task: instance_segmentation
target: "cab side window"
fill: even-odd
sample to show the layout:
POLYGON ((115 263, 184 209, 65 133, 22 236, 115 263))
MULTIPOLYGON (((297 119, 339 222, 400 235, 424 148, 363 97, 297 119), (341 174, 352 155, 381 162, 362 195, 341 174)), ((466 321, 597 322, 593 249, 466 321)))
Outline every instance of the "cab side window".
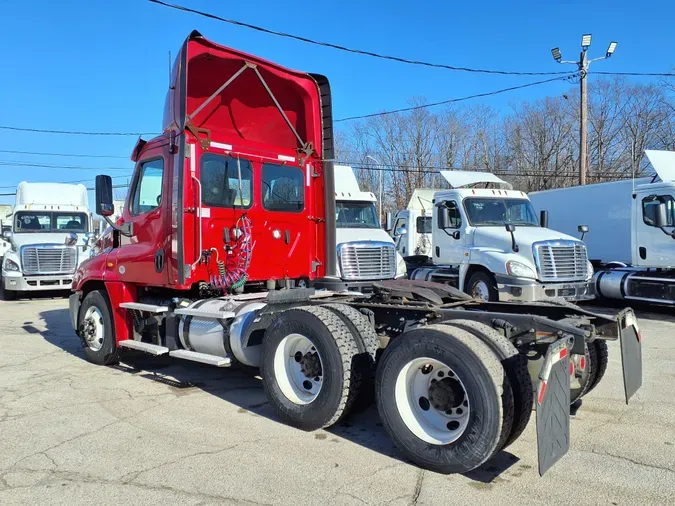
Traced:
POLYGON ((272 211, 301 212, 304 208, 304 181, 303 172, 301 168, 268 163, 262 164, 262 197, 263 207, 267 210, 272 211))
POLYGON ((407 226, 406 219, 404 218, 401 218, 397 219, 393 229, 395 237, 396 236, 402 235, 402 231, 406 229, 406 224, 407 226))
POLYGON ((643 222, 649 226, 655 226, 655 217, 656 209, 660 203, 664 203, 666 206, 667 227, 675 227, 675 201, 671 195, 666 195, 654 196, 656 195, 647 197, 642 200, 643 214, 643 222))
POLYGON ((135 183, 132 196, 130 210, 130 215, 138 215, 146 213, 155 209, 161 204, 163 184, 164 164, 162 158, 142 162, 137 181, 135 183))
POLYGON ((457 203, 454 201, 445 201, 443 205, 448 209, 449 219, 448 226, 452 229, 458 229, 461 227, 462 223, 461 215, 457 203))

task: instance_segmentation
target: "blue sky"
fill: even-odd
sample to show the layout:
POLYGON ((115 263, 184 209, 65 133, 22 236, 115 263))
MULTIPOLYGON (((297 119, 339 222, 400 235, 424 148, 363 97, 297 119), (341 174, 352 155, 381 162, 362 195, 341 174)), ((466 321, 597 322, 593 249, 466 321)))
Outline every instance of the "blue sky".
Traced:
MULTIPOLYGON (((95 131, 156 132, 160 129, 163 103, 168 80, 168 51, 174 55, 192 28, 213 40, 300 70, 327 75, 332 82, 335 118, 406 107, 413 96, 436 101, 528 83, 541 77, 492 76, 418 67, 340 52, 260 33, 158 6, 143 0, 94 1, 0 0, 0 42, 2 49, 2 77, 0 81, 0 125, 34 128, 95 131)), ((424 2, 342 0, 336 3, 299 0, 288 2, 269 1, 229 2, 210 0, 170 0, 196 9, 298 35, 387 54, 460 66, 528 71, 554 71, 574 68, 555 64, 549 50, 558 45, 567 59, 577 58, 582 33, 593 33, 592 57, 602 55, 611 39, 620 42, 614 58, 597 64, 596 70, 615 71, 669 72, 675 65, 675 36, 672 25, 675 14, 675 2, 669 1, 506 1, 462 2, 431 0, 424 2)), ((0 150, 109 155, 123 158, 75 158, 0 153, 0 193, 12 193, 19 181, 61 181, 90 180, 107 167, 132 169, 128 157, 137 138, 54 135, 0 130, 0 150), (10 165, 4 162, 94 167, 98 170, 76 170, 10 165)), ((571 84, 553 83, 476 101, 506 110, 512 102, 563 93, 571 84)), ((112 176, 126 175, 132 171, 110 170, 112 176)), ((0 202, 14 202, 11 197, 0 197, 0 202)))

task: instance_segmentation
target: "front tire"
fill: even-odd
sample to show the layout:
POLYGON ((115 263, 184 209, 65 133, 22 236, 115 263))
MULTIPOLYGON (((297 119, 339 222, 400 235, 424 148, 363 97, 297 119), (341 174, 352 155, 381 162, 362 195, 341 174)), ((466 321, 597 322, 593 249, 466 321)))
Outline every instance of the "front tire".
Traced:
POLYGON ((466 285, 466 293, 476 299, 494 302, 499 301, 499 294, 495 280, 492 274, 482 271, 475 271, 470 277, 466 285))
POLYGON ((261 375, 267 396, 280 418, 287 424, 309 431, 331 426, 345 416, 360 391, 362 377, 354 366, 353 361, 358 352, 355 340, 349 329, 338 315, 326 308, 305 306, 282 312, 271 324, 264 335, 261 368, 261 375))
POLYGON ((99 365, 113 365, 118 363, 122 352, 116 345, 110 302, 106 292, 102 290, 93 290, 86 295, 79 310, 78 323, 79 334, 82 340, 85 354, 88 360, 99 365))
POLYGON ((502 397, 503 368, 494 353, 476 337, 464 330, 446 325, 431 325, 409 331, 394 340, 386 349, 380 360, 376 382, 376 402, 384 427, 405 456, 423 468, 442 473, 465 473, 481 465, 495 453, 500 439, 503 418, 502 397))

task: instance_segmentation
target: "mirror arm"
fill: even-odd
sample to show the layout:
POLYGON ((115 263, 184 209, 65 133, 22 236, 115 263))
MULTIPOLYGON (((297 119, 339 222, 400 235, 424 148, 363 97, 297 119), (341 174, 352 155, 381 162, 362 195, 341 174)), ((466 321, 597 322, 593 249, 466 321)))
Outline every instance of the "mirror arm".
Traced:
POLYGON ((675 240, 675 230, 672 232, 667 231, 665 228, 666 227, 658 227, 663 233, 669 236, 673 239, 675 240))
POLYGON ((123 235, 127 237, 133 237, 133 222, 124 223, 120 225, 115 224, 108 216, 103 216, 106 222, 115 230, 119 232, 123 235))

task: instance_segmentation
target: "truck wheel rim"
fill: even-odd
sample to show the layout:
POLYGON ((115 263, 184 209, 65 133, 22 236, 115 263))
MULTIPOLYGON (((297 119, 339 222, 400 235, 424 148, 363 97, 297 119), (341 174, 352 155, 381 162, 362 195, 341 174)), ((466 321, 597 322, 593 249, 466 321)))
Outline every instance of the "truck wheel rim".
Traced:
POLYGON ((293 333, 285 337, 276 348, 274 359, 274 371, 277 383, 283 395, 295 404, 305 405, 314 401, 320 393, 323 382, 323 362, 318 351, 310 339, 301 334, 293 333))
POLYGON ((484 281, 478 281, 472 286, 471 293, 472 297, 486 301, 489 300, 489 288, 484 281))
POLYGON ((83 333, 88 347, 94 351, 100 350, 103 344, 104 334, 104 329, 103 316, 100 310, 95 307, 91 307, 85 312, 83 333))
POLYGON ((465 431, 470 415, 470 405, 466 390, 461 380, 452 369, 440 361, 425 357, 421 357, 408 362, 398 374, 395 386, 395 400, 398 411, 408 429, 420 439, 430 444, 445 445, 455 442, 465 431))

